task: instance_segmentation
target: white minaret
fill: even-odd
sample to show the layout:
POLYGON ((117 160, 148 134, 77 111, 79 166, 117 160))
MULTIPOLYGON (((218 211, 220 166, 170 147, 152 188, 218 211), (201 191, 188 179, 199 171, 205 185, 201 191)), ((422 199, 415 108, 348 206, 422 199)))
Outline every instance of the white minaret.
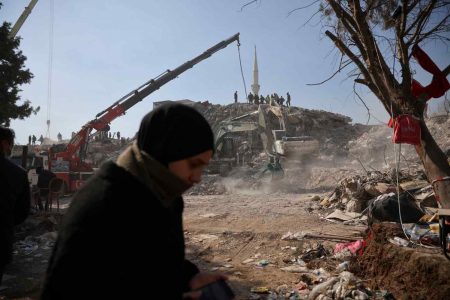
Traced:
POLYGON ((259 95, 260 85, 259 86, 258 73, 257 55, 256 52, 256 45, 255 47, 254 63, 253 72, 253 84, 251 85, 252 91, 254 95, 259 95))

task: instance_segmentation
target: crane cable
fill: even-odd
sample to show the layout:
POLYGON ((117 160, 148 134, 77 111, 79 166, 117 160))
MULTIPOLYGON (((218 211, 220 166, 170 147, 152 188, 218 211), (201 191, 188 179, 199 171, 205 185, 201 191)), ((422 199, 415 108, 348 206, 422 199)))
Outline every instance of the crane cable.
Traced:
POLYGON ((243 71, 241 58, 240 49, 240 42, 239 40, 237 41, 238 53, 240 66, 241 74, 244 86, 245 96, 246 97, 247 97, 247 93, 246 84, 243 71))
POLYGON ((52 92, 52 86, 53 52, 53 39, 54 17, 54 0, 50 0, 50 19, 49 42, 49 47, 48 70, 48 80, 47 107, 47 118, 46 123, 47 127, 46 136, 48 138, 50 138, 50 127, 51 121, 50 123, 52 92))

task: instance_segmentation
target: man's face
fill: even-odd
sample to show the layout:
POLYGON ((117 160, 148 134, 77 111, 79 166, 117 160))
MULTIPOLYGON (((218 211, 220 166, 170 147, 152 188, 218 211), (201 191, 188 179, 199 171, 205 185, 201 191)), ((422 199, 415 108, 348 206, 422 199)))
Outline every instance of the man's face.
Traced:
POLYGON ((201 181, 201 176, 204 169, 208 164, 213 154, 212 150, 207 150, 207 151, 191 157, 182 160, 171 162, 168 165, 169 170, 178 177, 187 183, 191 186, 201 181))
POLYGON ((6 140, 2 140, 1 143, 1 150, 4 156, 9 157, 11 154, 13 146, 14 146, 14 142, 12 141, 6 140))

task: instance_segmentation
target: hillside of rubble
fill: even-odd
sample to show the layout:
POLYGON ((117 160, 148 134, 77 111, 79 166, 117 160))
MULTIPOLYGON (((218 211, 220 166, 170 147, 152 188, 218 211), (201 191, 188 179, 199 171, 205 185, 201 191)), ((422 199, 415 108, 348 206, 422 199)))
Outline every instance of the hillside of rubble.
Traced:
MULTIPOLYGON (((282 159, 284 174, 283 180, 274 181, 265 170, 268 160, 266 150, 258 143, 259 135, 254 133, 252 138, 247 132, 240 132, 232 136, 238 143, 247 144, 250 138, 255 140, 245 163, 235 164, 230 172, 224 176, 208 172, 200 185, 193 188, 190 193, 194 195, 201 194, 218 194, 254 191, 267 193, 281 192, 329 191, 339 185, 343 179, 353 176, 365 176, 371 172, 375 174, 383 173, 391 180, 399 156, 399 168, 405 173, 424 179, 423 168, 413 146, 406 144, 398 145, 392 143, 392 129, 385 125, 366 125, 352 123, 352 119, 346 116, 321 110, 313 110, 297 107, 280 107, 285 116, 286 136, 309 136, 319 141, 319 150, 313 157, 303 160, 301 164, 282 159)), ((258 105, 243 103, 224 105, 186 100, 177 101, 192 106, 204 115, 214 129, 225 121, 243 116, 247 122, 258 122, 258 105)), ((119 139, 97 138, 90 142, 86 159, 97 167, 107 160, 114 160, 134 139, 132 137, 119 139)), ((450 151, 450 118, 446 116, 438 116, 425 120, 438 145, 449 155, 450 151)), ((166 102, 155 102, 155 107, 166 102)))
MULTIPOLYGON (((348 154, 348 143, 370 130, 374 126, 370 126, 359 124, 352 124, 351 118, 346 116, 321 110, 311 110, 298 107, 282 107, 281 109, 286 116, 285 120, 286 126, 286 134, 289 136, 310 136, 319 141, 321 155, 337 157, 346 157, 348 154)), ((212 128, 216 128, 220 123, 231 119, 253 113, 258 111, 258 105, 243 103, 239 103, 226 105, 214 104, 207 102, 196 102, 189 100, 179 100, 179 102, 193 107, 203 114, 210 124, 212 128)), ((115 159, 126 146, 133 140, 133 137, 124 140, 105 138, 99 137, 90 142, 87 154, 87 160, 97 166, 106 160, 111 159, 115 159)), ((252 159, 258 161, 259 155, 264 152, 263 146, 255 147, 256 152, 253 152, 252 159)), ((245 120, 251 122, 258 122, 258 114, 247 116, 245 120)), ((242 140, 247 139, 247 133, 242 133, 242 140)), ((167 101, 155 102, 155 106, 157 106, 167 101)))

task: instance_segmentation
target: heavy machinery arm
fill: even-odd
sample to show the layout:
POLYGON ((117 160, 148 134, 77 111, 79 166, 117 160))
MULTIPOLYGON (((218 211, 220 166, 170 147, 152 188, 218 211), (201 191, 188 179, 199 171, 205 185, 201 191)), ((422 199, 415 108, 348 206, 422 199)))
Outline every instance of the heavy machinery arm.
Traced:
POLYGON ((21 15, 14 25, 10 32, 8 36, 10 38, 14 38, 18 32, 29 15, 36 4, 38 0, 31 0, 28 6, 26 7, 21 15))
POLYGON ((77 150, 85 150, 90 134, 93 129, 100 131, 108 128, 110 122, 122 115, 130 108, 161 87, 198 63, 209 57, 216 52, 224 48, 236 40, 239 46, 239 32, 231 37, 215 45, 193 59, 186 62, 173 70, 167 70, 156 78, 152 79, 126 95, 101 112, 97 114, 95 119, 88 122, 82 128, 70 141, 64 151, 54 154, 56 158, 60 157, 69 160, 72 168, 82 167, 80 159, 83 155, 83 153, 77 156, 77 150))

